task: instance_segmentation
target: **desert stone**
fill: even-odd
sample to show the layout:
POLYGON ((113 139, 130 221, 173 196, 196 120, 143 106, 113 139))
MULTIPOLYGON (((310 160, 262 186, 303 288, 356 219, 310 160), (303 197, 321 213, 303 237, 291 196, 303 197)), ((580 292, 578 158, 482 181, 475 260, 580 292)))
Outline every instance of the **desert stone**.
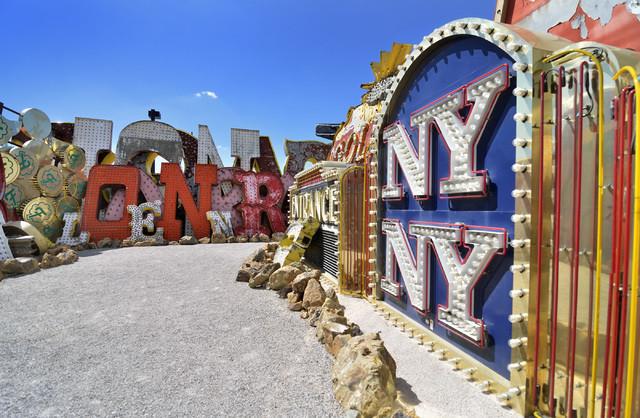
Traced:
POLYGON ((332 371, 332 380, 335 396, 339 403, 347 410, 357 410, 365 417, 378 417, 384 411, 391 411, 396 398, 396 363, 386 349, 383 342, 377 333, 371 333, 351 338, 337 355, 332 371))
POLYGON ((181 237, 179 241, 179 244, 182 245, 193 245, 198 244, 198 240, 194 237, 189 235, 184 235, 186 236, 181 237))
POLYGON ((303 307, 306 308, 313 307, 322 306, 325 300, 325 293, 320 282, 316 279, 309 279, 304 292, 303 301, 303 307))
POLYGON ((315 269, 308 272, 305 272, 297 276, 292 283, 292 289, 296 292, 303 294, 305 291, 308 282, 312 279, 319 279, 321 273, 320 270, 315 269))
POLYGON ((274 272, 273 272, 269 278, 268 282, 269 286, 272 290, 279 290, 289 286, 296 276, 302 272, 300 270, 290 265, 279 268, 274 272))

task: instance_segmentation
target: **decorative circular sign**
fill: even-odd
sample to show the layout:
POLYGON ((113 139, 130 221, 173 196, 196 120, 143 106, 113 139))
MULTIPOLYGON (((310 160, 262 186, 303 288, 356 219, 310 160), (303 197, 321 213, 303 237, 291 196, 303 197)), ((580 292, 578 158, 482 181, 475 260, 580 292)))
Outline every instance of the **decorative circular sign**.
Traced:
POLYGON ((36 198, 41 196, 41 193, 39 189, 36 185, 33 179, 22 179, 18 178, 13 184, 18 185, 21 189, 24 194, 24 198, 23 202, 36 198))
POLYGON ((62 220, 61 220, 56 217, 50 224, 42 226, 39 229, 49 240, 54 241, 61 235, 63 228, 63 224, 62 220))
POLYGON ((59 198, 57 202, 57 216, 62 219, 65 213, 72 212, 78 212, 80 208, 79 202, 74 198, 70 196, 64 196, 59 198))
POLYGON ((49 146, 55 155, 61 158, 63 158, 65 152, 68 147, 71 146, 69 143, 65 142, 53 137, 48 137, 50 138, 45 139, 45 141, 49 146))
POLYGON ((10 154, 6 152, 1 153, 4 167, 5 179, 6 184, 10 184, 14 182, 18 178, 20 174, 20 165, 18 161, 15 157, 10 154))
POLYGON ((37 176, 37 183, 44 196, 56 197, 62 192, 64 185, 64 179, 61 171, 58 167, 52 166, 45 166, 38 171, 37 176))
POLYGON ((29 140, 23 145, 23 149, 27 150, 32 153, 40 164, 50 164, 52 159, 55 157, 49 145, 43 140, 29 140))
POLYGON ((79 171, 84 167, 86 160, 84 151, 80 148, 73 145, 69 145, 66 149, 64 153, 64 161, 63 166, 68 169, 74 171, 79 171))
POLYGON ((56 207, 55 202, 53 199, 45 197, 41 197, 29 201, 23 210, 23 218, 24 220, 41 229, 45 227, 54 225, 58 219, 56 215, 56 207))
POLYGON ((18 134, 19 128, 18 123, 14 121, 7 119, 0 114, 0 145, 8 143, 14 135, 18 134))
POLYGON ((23 148, 16 147, 11 150, 10 154, 15 157, 19 164, 20 168, 20 173, 19 178, 24 179, 33 177, 36 173, 38 169, 38 164, 36 158, 33 153, 23 148))
POLYGON ((83 199, 86 191, 87 181, 84 176, 79 173, 74 175, 68 179, 68 183, 67 190, 70 195, 74 198, 79 200, 83 199))
POLYGON ((25 199, 25 195, 24 191, 22 187, 19 183, 15 182, 7 186, 4 197, 4 200, 8 207, 15 209, 19 208, 22 203, 25 199))
POLYGON ((22 111, 20 119, 23 127, 32 139, 43 139, 51 133, 51 123, 49 117, 41 110, 34 108, 29 108, 22 111))

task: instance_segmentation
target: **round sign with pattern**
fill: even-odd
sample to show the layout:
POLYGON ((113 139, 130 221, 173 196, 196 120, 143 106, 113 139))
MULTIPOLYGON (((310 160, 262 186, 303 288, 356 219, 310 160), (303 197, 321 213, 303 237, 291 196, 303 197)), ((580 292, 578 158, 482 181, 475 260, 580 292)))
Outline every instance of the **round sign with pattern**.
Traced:
POLYGON ((64 185, 64 179, 61 170, 54 166, 45 166, 38 171, 37 178, 37 183, 43 195, 53 197, 58 196, 62 192, 64 185))
POLYGON ((45 141, 51 149, 54 154, 62 159, 64 157, 64 153, 70 145, 69 143, 65 142, 53 137, 49 137, 45 139, 45 141))
POLYGON ((38 226, 38 228, 49 240, 54 241, 61 235, 63 228, 63 223, 60 219, 56 218, 53 222, 47 225, 38 226))
POLYGON ((68 183, 67 190, 70 195, 76 199, 80 200, 83 199, 86 191, 87 181, 80 173, 68 178, 68 183))
POLYGON ((43 227, 54 225, 57 221, 55 200, 45 197, 39 197, 28 202, 23 211, 23 219, 40 229, 43 227))
POLYGON ((7 119, 0 115, 0 144, 5 144, 9 142, 13 136, 18 133, 18 123, 14 121, 7 119))
POLYGON ((23 189, 19 183, 15 182, 7 186, 5 193, 4 198, 5 203, 11 208, 16 209, 20 206, 25 199, 25 194, 23 189))
POLYGON ((80 208, 80 204, 77 200, 70 196, 65 196, 57 200, 57 216, 62 219, 65 213, 72 212, 78 212, 80 208))
POLYGON ((41 192, 32 179, 17 179, 13 184, 18 185, 24 194, 24 201, 30 200, 41 196, 41 192))
POLYGON ((20 118, 22 125, 32 139, 39 140, 43 139, 51 133, 51 123, 49 117, 41 110, 33 108, 22 110, 20 118))
POLYGON ((41 140, 29 140, 23 145, 23 149, 27 150, 32 153, 35 157, 39 164, 50 164, 55 155, 52 151, 50 147, 45 141, 41 140))
POLYGON ((78 171, 84 168, 85 162, 86 160, 84 151, 81 148, 71 145, 66 148, 64 155, 64 161, 63 166, 68 169, 74 171, 78 171))
POLYGON ((7 184, 11 184, 19 177, 20 173, 20 165, 17 159, 10 154, 6 152, 1 152, 5 175, 5 180, 7 184))
POLYGON ((19 164, 20 168, 20 173, 19 178, 24 179, 33 177, 36 173, 38 169, 37 161, 33 153, 23 148, 16 147, 11 150, 10 154, 15 157, 19 164))

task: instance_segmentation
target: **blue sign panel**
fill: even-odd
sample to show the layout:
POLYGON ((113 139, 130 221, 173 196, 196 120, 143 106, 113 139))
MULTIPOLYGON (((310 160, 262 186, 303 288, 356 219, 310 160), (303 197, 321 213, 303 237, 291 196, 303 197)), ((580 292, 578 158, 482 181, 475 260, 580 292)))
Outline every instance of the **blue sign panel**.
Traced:
POLYGON ((385 293, 386 302, 505 377, 509 378, 511 324, 508 320, 513 305, 508 293, 512 288, 512 251, 507 244, 513 233, 514 199, 511 194, 514 187, 514 173, 510 170, 515 158, 512 141, 515 136, 515 99, 512 93, 515 77, 511 70, 512 59, 496 46, 479 38, 460 36, 434 46, 414 72, 407 73, 395 93, 388 111, 379 153, 383 203, 381 247, 383 257, 381 286, 385 293))

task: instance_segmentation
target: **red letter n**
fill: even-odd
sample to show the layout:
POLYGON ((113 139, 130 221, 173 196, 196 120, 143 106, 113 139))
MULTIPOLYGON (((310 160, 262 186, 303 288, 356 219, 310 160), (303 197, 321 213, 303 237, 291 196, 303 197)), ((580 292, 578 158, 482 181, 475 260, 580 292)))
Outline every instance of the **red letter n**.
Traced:
POLYGON ((210 225, 205 213, 211 209, 212 186, 217 184, 217 165, 196 164, 195 181, 198 186, 199 206, 196 205, 179 165, 174 163, 162 163, 160 181, 165 184, 164 202, 162 220, 158 222, 158 226, 164 228, 164 237, 168 240, 178 240, 182 233, 182 221, 176 218, 177 203, 179 198, 184 209, 186 217, 190 222, 197 238, 209 237, 210 231, 210 225))

